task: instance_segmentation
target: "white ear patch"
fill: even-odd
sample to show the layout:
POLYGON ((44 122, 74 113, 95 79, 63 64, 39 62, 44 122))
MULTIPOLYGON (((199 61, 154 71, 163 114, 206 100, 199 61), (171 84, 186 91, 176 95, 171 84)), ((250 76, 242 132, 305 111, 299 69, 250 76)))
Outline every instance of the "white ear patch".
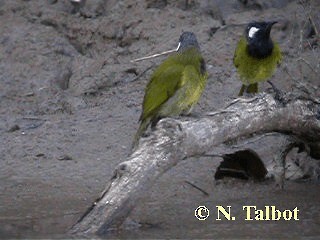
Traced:
POLYGON ((259 29, 260 28, 252 27, 251 27, 248 33, 248 37, 251 38, 253 38, 257 31, 258 33, 259 29))
POLYGON ((178 51, 181 45, 181 42, 179 42, 177 48, 176 47, 175 51, 178 51))

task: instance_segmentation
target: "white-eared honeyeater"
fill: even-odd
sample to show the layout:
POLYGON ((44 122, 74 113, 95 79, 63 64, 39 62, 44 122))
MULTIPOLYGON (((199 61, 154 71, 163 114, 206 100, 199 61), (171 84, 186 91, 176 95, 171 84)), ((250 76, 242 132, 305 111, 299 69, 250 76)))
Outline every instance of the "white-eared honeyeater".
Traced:
POLYGON ((270 36, 271 27, 277 22, 273 21, 269 22, 252 22, 248 24, 245 30, 245 35, 240 40, 236 48, 233 61, 241 80, 243 84, 238 95, 242 97, 243 93, 258 93, 258 84, 259 82, 268 80, 273 74, 277 66, 281 61, 282 57, 280 49, 277 43, 273 42, 270 36))

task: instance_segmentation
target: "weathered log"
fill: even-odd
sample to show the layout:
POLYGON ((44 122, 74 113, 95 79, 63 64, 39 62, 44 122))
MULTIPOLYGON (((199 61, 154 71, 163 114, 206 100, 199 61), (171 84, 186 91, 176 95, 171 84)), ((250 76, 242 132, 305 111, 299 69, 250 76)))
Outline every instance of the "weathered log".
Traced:
POLYGON ((161 175, 180 161, 189 157, 201 155, 214 149, 214 147, 225 142, 242 138, 248 138, 254 134, 260 134, 270 132, 280 132, 288 135, 292 135, 304 141, 320 141, 320 103, 313 100, 293 98, 287 98, 285 103, 281 103, 268 94, 260 94, 251 99, 236 99, 223 110, 209 114, 200 118, 162 119, 157 125, 156 129, 147 137, 141 138, 138 148, 129 156, 127 160, 119 164, 105 191, 81 219, 71 228, 70 233, 83 234, 102 234, 109 230, 122 224, 125 219, 144 196, 161 175))

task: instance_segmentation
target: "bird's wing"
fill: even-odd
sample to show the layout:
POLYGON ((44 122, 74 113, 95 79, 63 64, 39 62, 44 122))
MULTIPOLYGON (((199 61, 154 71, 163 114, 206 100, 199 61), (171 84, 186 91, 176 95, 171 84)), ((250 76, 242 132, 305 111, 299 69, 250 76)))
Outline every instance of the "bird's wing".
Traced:
POLYGON ((182 75, 184 67, 183 65, 175 64, 167 64, 163 65, 160 65, 155 71, 151 78, 151 79, 146 88, 145 93, 143 104, 143 111, 139 120, 143 120, 152 115, 154 111, 155 111, 175 93, 181 83, 182 79, 182 75))
POLYGON ((185 110, 189 110, 187 109, 196 103, 197 103, 201 95, 206 84, 207 74, 206 72, 203 76, 193 65, 188 65, 188 66, 184 68, 182 79, 179 86, 180 89, 184 89, 185 93, 184 94, 185 98, 186 98, 183 104, 185 106, 181 107, 185 110))
POLYGON ((277 61, 277 65, 280 65, 282 61, 282 54, 279 46, 276 42, 274 45, 273 54, 275 58, 277 61))
POLYGON ((238 68, 241 62, 241 51, 245 52, 246 46, 246 41, 244 37, 242 37, 239 41, 235 50, 234 56, 233 58, 233 62, 236 68, 238 68))

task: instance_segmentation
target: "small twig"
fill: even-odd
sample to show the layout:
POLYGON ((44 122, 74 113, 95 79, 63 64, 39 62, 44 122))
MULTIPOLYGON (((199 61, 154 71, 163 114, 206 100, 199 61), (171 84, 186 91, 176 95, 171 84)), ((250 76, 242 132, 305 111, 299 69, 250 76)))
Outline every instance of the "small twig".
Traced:
POLYGON ((222 155, 214 154, 204 154, 200 156, 203 157, 218 157, 222 158, 223 156, 222 155))
POLYGON ((186 180, 185 183, 186 183, 198 190, 204 194, 205 196, 209 196, 209 193, 199 187, 192 183, 186 180))
MULTIPOLYGON (((303 48, 303 35, 304 31, 303 30, 306 26, 306 24, 308 23, 304 22, 303 26, 300 26, 300 30, 299 43, 299 51, 300 55, 301 55, 303 48)), ((306 11, 303 1, 300 0, 300 5, 301 3, 304 12, 306 12, 306 11)))
POLYGON ((44 119, 36 117, 22 117, 22 119, 27 120, 32 120, 43 121, 47 121, 47 119, 44 119))
POLYGON ((301 83, 294 77, 293 76, 289 71, 288 68, 288 64, 286 63, 285 62, 285 66, 284 70, 288 75, 291 79, 292 80, 295 82, 301 83))
POLYGON ((271 85, 272 89, 276 92, 276 91, 280 91, 279 90, 270 80, 267 80, 267 83, 271 85))
POLYGON ((299 53, 301 54, 303 47, 302 45, 303 41, 303 30, 301 27, 300 32, 299 42, 299 46, 298 50, 299 48, 299 53))
POLYGON ((222 111, 218 111, 205 113, 205 116, 213 116, 218 114, 229 113, 238 113, 236 111, 232 110, 220 110, 222 111))
MULTIPOLYGON (((243 98, 237 98, 227 105, 225 108, 226 109, 235 104, 239 102, 242 103, 249 103, 253 102, 258 99, 258 97, 254 97, 249 99, 243 98)), ((230 113, 237 113, 237 111, 231 110, 221 110, 219 111, 209 112, 204 115, 207 116, 214 116, 219 114, 230 113)))
POLYGON ((243 98, 237 98, 227 105, 225 108, 226 109, 235 104, 239 102, 242 103, 249 103, 253 102, 259 98, 257 95, 256 97, 250 98, 249 99, 243 98))
POLYGON ((177 48, 170 50, 155 54, 148 56, 143 57, 132 60, 129 62, 136 62, 144 60, 153 58, 163 55, 168 54, 173 52, 177 52, 180 46, 180 43, 179 43, 177 48))
POLYGON ((297 59, 298 62, 301 61, 305 63, 314 73, 318 74, 318 71, 313 68, 313 66, 311 66, 311 65, 308 61, 303 58, 301 58, 301 57, 297 59))
POLYGON ((319 32, 313 19, 310 13, 309 14, 309 19, 314 29, 315 33, 316 36, 319 37, 319 32))
MULTIPOLYGON (((311 7, 311 2, 310 5, 310 11, 309 9, 307 16, 308 14, 308 18, 310 22, 314 29, 315 33, 317 37, 319 36, 319 32, 315 23, 312 16, 311 15, 311 10, 312 12, 311 7)), ((301 4, 304 10, 304 12, 307 12, 307 10, 303 2, 304 1, 300 1, 301 4)))
POLYGON ((301 91, 307 93, 307 94, 311 94, 309 89, 312 89, 317 90, 317 88, 315 86, 311 85, 306 82, 299 81, 297 78, 293 77, 293 76, 288 70, 288 66, 286 63, 286 68, 285 66, 284 70, 295 84, 295 87, 301 91))
POLYGON ((230 27, 242 27, 247 25, 249 23, 240 23, 238 24, 232 24, 224 25, 218 28, 217 31, 221 31, 226 29, 230 27))
POLYGON ((141 77, 149 70, 154 66, 154 64, 152 65, 144 70, 144 71, 131 80, 130 82, 133 82, 137 80, 141 77))
POLYGON ((288 70, 287 66, 285 69, 284 67, 284 70, 295 84, 295 87, 301 91, 306 93, 309 94, 310 94, 309 87, 311 87, 313 90, 314 88, 313 86, 307 86, 307 83, 305 82, 300 81, 291 74, 290 73, 288 70))
POLYGON ((243 141, 243 142, 237 145, 232 145, 231 148, 241 148, 246 145, 254 143, 266 137, 270 136, 279 135, 279 133, 273 132, 269 133, 266 133, 262 135, 258 136, 255 138, 251 139, 247 141, 243 141))
MULTIPOLYGON (((284 45, 289 45, 290 42, 294 39, 293 34, 294 36, 294 28, 292 28, 289 36, 288 40, 284 42, 284 45)), ((296 15, 295 18, 297 18, 296 15)))
MULTIPOLYGON (((315 52, 315 50, 312 46, 309 40, 307 40, 307 42, 311 50, 314 57, 314 59, 318 59, 318 56, 315 52)), ((316 64, 315 69, 318 69, 319 69, 320 65, 320 61, 318 61, 317 66, 316 64)), ((318 71, 316 70, 315 71, 318 73, 318 71)))

